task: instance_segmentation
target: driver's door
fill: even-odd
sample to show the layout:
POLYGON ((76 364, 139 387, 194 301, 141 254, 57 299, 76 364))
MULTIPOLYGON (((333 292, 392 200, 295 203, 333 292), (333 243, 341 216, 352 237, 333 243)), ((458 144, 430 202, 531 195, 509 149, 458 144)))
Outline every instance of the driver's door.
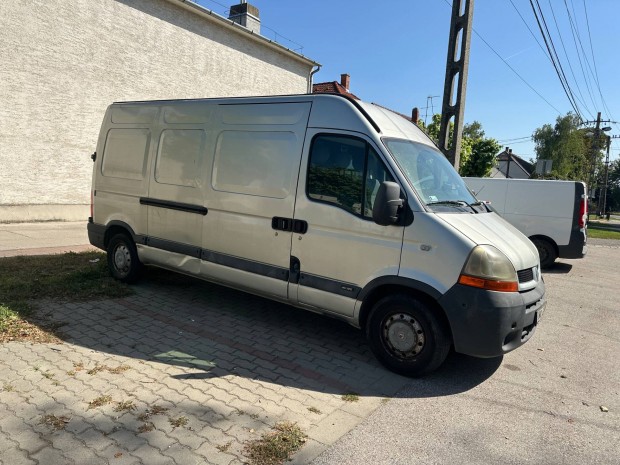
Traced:
MULTIPOLYGON (((309 130, 306 139, 311 141, 310 147, 304 151, 296 199, 295 220, 307 222, 307 232, 293 233, 292 250, 292 260, 300 267, 296 289, 297 303, 349 316, 353 315, 357 297, 363 287, 375 277, 398 274, 404 226, 381 226, 372 221, 372 208, 380 182, 394 180, 373 144, 357 135, 309 130)), ((291 296, 295 299, 295 287, 291 284, 291 296)))

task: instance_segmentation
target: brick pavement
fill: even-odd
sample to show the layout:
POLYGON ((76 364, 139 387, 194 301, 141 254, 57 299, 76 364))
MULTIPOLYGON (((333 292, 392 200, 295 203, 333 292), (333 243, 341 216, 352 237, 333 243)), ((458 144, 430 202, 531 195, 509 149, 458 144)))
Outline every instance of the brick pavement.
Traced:
POLYGON ((376 363, 361 332, 343 323, 229 289, 160 270, 153 270, 135 287, 135 295, 121 299, 73 303, 41 302, 40 311, 61 324, 66 341, 62 344, 5 343, 0 348, 0 463, 7 465, 30 464, 226 464, 244 464, 243 444, 259 437, 281 421, 295 421, 310 438, 294 459, 295 464, 308 462, 369 415, 373 410, 407 383, 406 379, 389 372, 376 363), (57 429, 41 420, 47 415, 65 418, 64 429, 57 429), (359 393, 360 401, 349 404, 340 397, 346 393, 359 393), (88 404, 103 396, 109 396, 109 403, 94 408, 88 404), (171 422, 185 416, 187 424, 174 427, 171 422))

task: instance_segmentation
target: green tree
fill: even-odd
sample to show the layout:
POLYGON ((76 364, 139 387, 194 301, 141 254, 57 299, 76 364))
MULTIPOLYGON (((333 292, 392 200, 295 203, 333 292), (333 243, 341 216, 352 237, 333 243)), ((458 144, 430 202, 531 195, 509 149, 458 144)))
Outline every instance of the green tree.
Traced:
MULTIPOLYGON (((459 173, 464 176, 487 176, 495 162, 495 157, 501 148, 495 139, 485 138, 485 133, 480 122, 475 121, 464 125, 461 143, 459 173)), ((434 114, 431 121, 426 127, 422 121, 417 124, 438 144, 440 126, 441 124, 441 114, 434 114)), ((450 123, 450 144, 453 128, 453 123, 450 123)))
POLYGON ((620 211, 620 160, 618 159, 610 163, 609 168, 608 179, 607 204, 607 209, 614 211, 620 211))
POLYGON ((482 138, 473 141, 471 154, 468 160, 461 165, 459 172, 462 176, 483 177, 489 176, 492 168, 495 164, 496 156, 502 147, 495 139, 489 138, 482 138))
POLYGON ((602 149, 605 145, 605 137, 601 132, 599 140, 594 140, 592 131, 580 127, 580 119, 571 112, 563 116, 558 116, 554 125, 546 124, 536 130, 533 135, 537 160, 544 159, 552 160, 552 171, 550 177, 558 179, 581 181, 589 182, 590 175, 592 168, 592 155, 595 151, 595 167, 600 166, 603 156, 602 149))

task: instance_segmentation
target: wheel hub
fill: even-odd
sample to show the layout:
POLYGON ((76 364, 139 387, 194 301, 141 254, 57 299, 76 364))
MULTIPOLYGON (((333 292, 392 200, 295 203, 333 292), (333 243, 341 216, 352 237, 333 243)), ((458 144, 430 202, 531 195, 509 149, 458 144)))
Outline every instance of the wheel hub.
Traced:
POLYGON ((119 272, 126 272, 129 270, 131 263, 131 258, 130 253, 127 247, 123 245, 119 245, 116 249, 114 253, 114 264, 116 268, 119 272))
POLYGON ((399 313, 393 315, 386 319, 383 328, 383 335, 389 349, 396 355, 401 358, 408 358, 415 357, 423 349, 425 342, 425 337, 423 329, 417 320, 410 315, 403 313, 399 313))

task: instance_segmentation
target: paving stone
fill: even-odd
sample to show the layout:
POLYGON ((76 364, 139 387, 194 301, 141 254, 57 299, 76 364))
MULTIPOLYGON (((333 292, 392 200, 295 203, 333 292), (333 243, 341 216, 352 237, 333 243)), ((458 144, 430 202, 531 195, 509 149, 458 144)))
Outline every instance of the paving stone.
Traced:
POLYGON ((206 458, 206 459, 210 465, 229 465, 233 462, 238 462, 234 455, 229 454, 227 450, 231 448, 229 441, 216 444, 212 444, 206 443, 195 451, 196 454, 206 458), (223 448, 229 447, 226 451, 222 451, 216 448, 219 446, 223 448))
POLYGON ((164 455, 171 458, 179 465, 196 465, 204 463, 204 458, 194 452, 187 447, 180 445, 176 444, 173 445, 163 452, 163 456, 164 455))
POLYGON ((154 465, 176 465, 174 459, 170 457, 163 456, 159 450, 149 445, 145 445, 132 452, 132 455, 137 457, 141 460, 143 464, 154 465))
MULTIPOLYGON (((25 465, 38 464, 35 460, 28 457, 25 452, 18 449, 10 449, 4 452, 0 458, 0 464, 9 465, 25 465)), ((39 463, 45 463, 44 461, 39 463)))
POLYGON ((34 454, 32 454, 30 458, 36 461, 40 464, 66 464, 67 460, 61 451, 51 447, 47 447, 34 454))

